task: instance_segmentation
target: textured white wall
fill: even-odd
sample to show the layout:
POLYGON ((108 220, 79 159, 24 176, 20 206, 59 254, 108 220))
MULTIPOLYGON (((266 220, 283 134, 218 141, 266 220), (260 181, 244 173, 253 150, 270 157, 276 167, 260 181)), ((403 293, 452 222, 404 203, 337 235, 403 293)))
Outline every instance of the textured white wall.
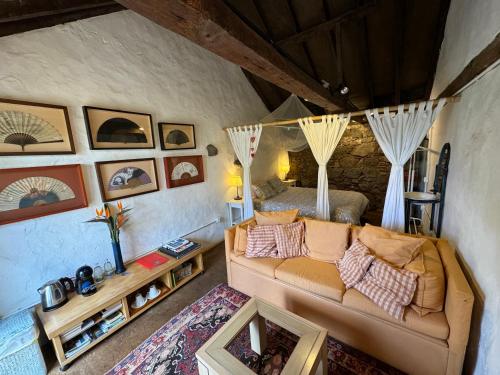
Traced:
MULTIPOLYGON (((221 127, 237 123, 254 122, 266 114, 266 109, 238 67, 133 13, 126 11, 8 37, 0 38, 0 97, 67 105, 78 154, 65 156, 7 157, 0 158, 0 168, 52 165, 76 163, 82 164, 89 201, 89 208, 1 226, 0 233, 0 316, 39 301, 36 288, 48 280, 72 274, 80 265, 102 263, 112 256, 109 236, 104 225, 82 223, 94 215, 94 210, 101 202, 93 163, 97 161, 149 157, 156 157, 161 191, 127 199, 126 205, 134 208, 129 225, 121 234, 124 259, 130 259, 161 244, 165 240, 190 231, 225 214, 224 201, 235 193, 226 183, 228 175, 234 172, 232 147, 221 127), (89 105, 152 113, 157 146, 155 150, 89 151, 81 105, 89 105), (210 142, 219 148, 219 156, 205 158, 206 183, 166 190, 162 156, 206 153, 205 147, 210 142), (166 152, 158 148, 157 121, 194 123, 196 127, 197 150, 166 152)), ((199 232, 198 236, 210 244, 223 240, 223 224, 217 224, 199 232)))
MULTIPOLYGON (((469 351, 475 354, 468 356, 471 361, 477 356, 476 363, 467 363, 467 370, 479 374, 498 374, 500 366, 500 322, 500 240, 499 236, 500 220, 500 154, 498 148, 500 144, 500 70, 498 66, 464 91, 460 102, 446 106, 432 130, 430 147, 439 150, 446 141, 451 143, 451 158, 448 179, 443 228, 443 236, 449 239, 457 248, 475 282, 484 303, 484 310, 481 301, 477 302, 469 351)), ((434 96, 438 95, 493 38, 500 30, 500 0, 473 1, 463 0, 453 0, 448 17, 444 41, 439 60, 435 84, 433 88, 434 96)), ((433 157, 431 164, 433 169, 437 160, 433 157)))

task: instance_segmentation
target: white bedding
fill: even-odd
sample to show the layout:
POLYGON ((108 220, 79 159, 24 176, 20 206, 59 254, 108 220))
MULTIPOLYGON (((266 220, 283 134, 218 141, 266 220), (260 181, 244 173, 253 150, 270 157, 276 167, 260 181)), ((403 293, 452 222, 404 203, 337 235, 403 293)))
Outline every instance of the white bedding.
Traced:
MULTIPOLYGON (((256 209, 264 211, 275 211, 286 210, 296 208, 300 210, 299 215, 309 217, 315 217, 316 212, 316 188, 310 188, 290 187, 285 191, 275 196, 263 201, 255 201, 255 205, 256 209)), ((369 201, 364 194, 355 191, 333 190, 329 190, 330 217, 332 221, 341 222, 347 222, 355 224, 360 224, 360 218, 364 212, 368 205, 369 201)))

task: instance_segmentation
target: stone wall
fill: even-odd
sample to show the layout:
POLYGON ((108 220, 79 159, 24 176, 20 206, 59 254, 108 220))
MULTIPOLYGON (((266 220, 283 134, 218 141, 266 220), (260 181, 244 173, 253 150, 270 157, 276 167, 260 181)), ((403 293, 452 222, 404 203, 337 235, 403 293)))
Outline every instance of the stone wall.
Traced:
MULTIPOLYGON (((369 211, 382 211, 390 170, 390 163, 383 154, 368 124, 350 123, 327 166, 330 189, 352 190, 364 193, 370 201, 369 211)), ((290 168, 288 178, 296 178, 305 187, 316 187, 318 166, 311 151, 308 147, 306 150, 297 153, 289 152, 290 168)))

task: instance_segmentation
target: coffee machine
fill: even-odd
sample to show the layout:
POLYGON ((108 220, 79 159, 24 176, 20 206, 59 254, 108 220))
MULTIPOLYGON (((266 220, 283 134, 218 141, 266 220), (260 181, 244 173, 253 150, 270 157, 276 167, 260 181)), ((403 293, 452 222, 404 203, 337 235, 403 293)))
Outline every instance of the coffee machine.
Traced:
POLYGON ((79 268, 76 272, 75 291, 83 296, 88 296, 92 295, 97 292, 97 288, 93 276, 93 270, 90 266, 86 265, 79 268))

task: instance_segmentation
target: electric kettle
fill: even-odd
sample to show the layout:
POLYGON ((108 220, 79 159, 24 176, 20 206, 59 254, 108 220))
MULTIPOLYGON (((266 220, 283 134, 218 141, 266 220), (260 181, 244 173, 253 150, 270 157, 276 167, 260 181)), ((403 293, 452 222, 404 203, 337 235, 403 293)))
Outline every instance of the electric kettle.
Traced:
POLYGON ((38 289, 41 297, 41 302, 43 311, 47 312, 48 311, 54 310, 62 306, 68 301, 67 292, 70 292, 74 290, 74 284, 70 278, 65 277, 58 280, 54 280, 48 282, 38 289))

